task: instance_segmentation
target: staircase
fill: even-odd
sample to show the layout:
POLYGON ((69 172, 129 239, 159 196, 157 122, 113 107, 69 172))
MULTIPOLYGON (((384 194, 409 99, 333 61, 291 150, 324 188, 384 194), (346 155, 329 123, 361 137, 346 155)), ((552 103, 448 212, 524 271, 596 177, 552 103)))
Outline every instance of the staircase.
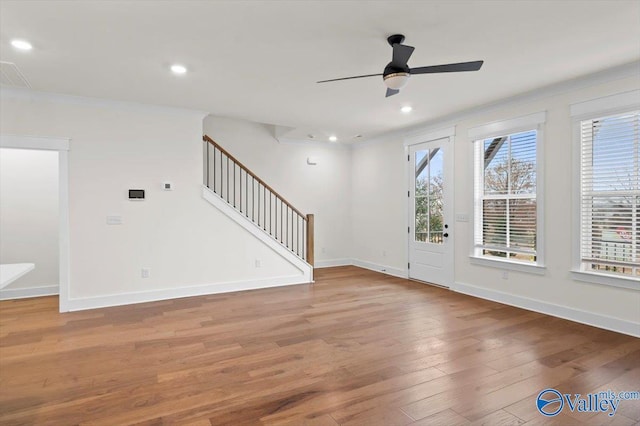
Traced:
POLYGON ((214 194, 267 235, 290 253, 311 267, 314 263, 314 214, 304 214, 228 152, 208 136, 204 134, 203 139, 205 146, 204 185, 214 194))

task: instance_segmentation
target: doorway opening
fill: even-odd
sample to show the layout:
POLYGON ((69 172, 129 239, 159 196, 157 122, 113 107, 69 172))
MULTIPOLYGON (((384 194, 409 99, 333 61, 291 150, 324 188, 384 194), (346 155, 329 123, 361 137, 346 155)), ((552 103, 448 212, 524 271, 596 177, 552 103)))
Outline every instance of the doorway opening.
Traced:
POLYGON ((68 188, 68 139, 7 135, 0 135, 0 233, 0 299, 5 300, 59 294, 60 311, 66 311, 69 279, 68 272, 69 259, 68 188))
POLYGON ((454 277, 453 222, 453 166, 452 137, 447 136, 434 139, 426 138, 421 142, 407 145, 408 174, 408 277, 417 280, 449 288, 453 285, 454 277))

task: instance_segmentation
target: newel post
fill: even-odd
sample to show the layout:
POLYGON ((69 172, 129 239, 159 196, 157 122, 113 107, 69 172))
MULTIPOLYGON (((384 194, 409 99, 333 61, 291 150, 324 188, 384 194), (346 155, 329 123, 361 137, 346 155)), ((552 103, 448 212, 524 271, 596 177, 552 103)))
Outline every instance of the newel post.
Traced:
POLYGON ((306 241, 307 245, 306 249, 307 255, 306 261, 312 266, 314 266, 314 214, 307 214, 306 218, 307 220, 307 230, 306 241))

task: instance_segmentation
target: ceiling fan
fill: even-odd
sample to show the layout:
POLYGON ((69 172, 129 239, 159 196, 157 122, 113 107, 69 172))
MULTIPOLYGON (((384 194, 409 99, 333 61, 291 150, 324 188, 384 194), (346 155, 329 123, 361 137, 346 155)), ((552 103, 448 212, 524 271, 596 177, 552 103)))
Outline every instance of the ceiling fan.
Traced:
POLYGON ((410 76, 414 74, 423 74, 453 72, 476 71, 482 67, 484 60, 477 61, 447 64, 410 68, 407 63, 414 50, 414 47, 402 44, 405 38, 404 35, 398 34, 388 36, 387 41, 391 45, 393 50, 392 61, 387 65, 382 73, 357 76, 319 81, 316 83, 321 83, 345 80, 378 76, 382 76, 385 84, 387 86, 386 97, 392 96, 399 93, 400 89, 406 85, 410 76))

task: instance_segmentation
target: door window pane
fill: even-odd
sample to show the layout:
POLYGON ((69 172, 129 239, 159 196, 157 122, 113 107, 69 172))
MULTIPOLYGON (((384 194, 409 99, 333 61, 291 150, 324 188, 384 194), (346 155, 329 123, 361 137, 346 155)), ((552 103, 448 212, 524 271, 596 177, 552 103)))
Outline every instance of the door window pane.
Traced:
POLYGON ((443 243, 443 231, 444 227, 443 204, 443 151, 437 148, 432 151, 432 157, 429 163, 430 174, 429 187, 429 242, 439 244, 443 243))
POLYGON ((415 228, 414 237, 415 241, 442 244, 443 240, 444 219, 443 212, 443 153, 440 147, 428 150, 420 150, 415 152, 415 209, 414 213, 415 219, 415 228))

